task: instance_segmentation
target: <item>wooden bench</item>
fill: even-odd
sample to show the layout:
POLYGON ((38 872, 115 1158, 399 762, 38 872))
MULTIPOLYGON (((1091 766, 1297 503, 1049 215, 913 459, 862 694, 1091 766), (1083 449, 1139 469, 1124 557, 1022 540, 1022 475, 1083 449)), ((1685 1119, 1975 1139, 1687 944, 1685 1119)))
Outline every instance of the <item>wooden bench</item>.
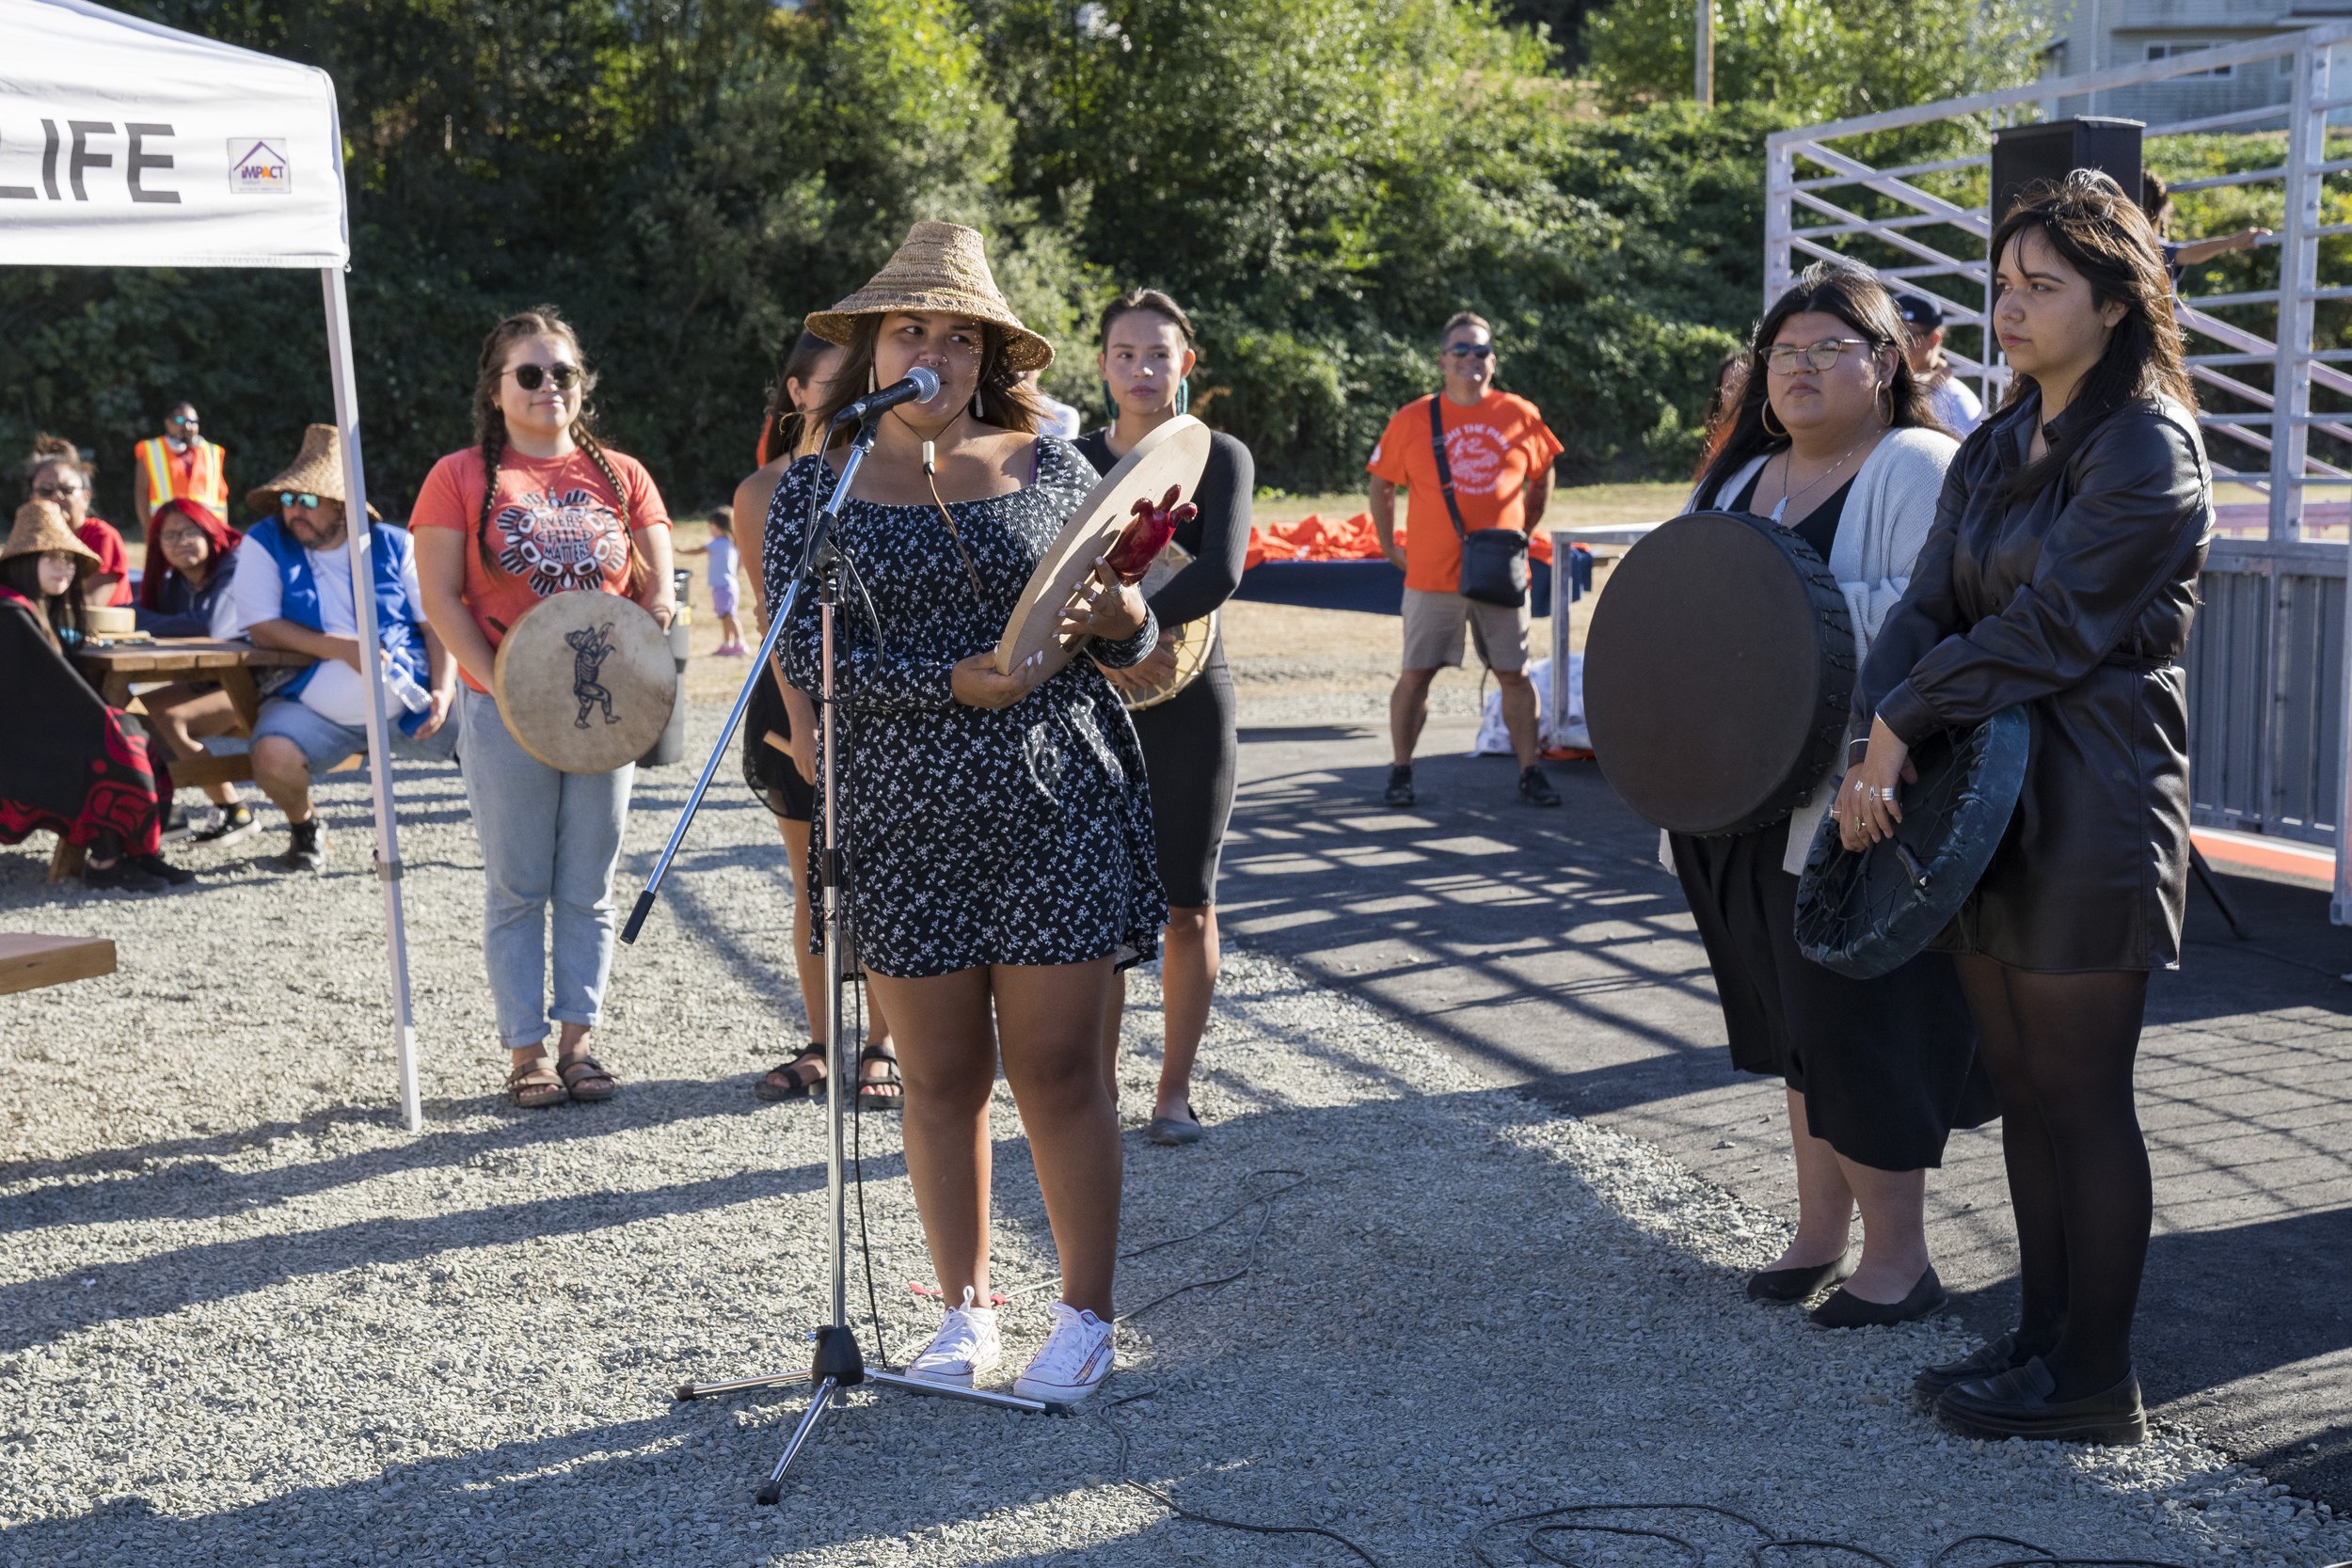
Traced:
POLYGON ((117 970, 117 945, 109 939, 0 933, 0 994, 8 994, 112 974, 117 970))

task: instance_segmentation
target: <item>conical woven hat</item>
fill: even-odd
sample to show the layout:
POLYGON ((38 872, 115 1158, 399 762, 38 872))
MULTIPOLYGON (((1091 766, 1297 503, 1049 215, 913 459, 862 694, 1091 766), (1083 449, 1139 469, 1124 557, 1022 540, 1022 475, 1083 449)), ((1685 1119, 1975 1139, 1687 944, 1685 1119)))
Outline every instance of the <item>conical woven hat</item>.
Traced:
POLYGON ((52 551, 62 551, 81 558, 77 567, 77 580, 101 564, 99 556, 73 534, 63 511, 50 500, 34 499, 18 508, 5 548, 0 548, 0 561, 52 551))
POLYGON ((885 266, 862 288, 829 309, 805 317, 806 330, 833 343, 849 343, 857 317, 892 311, 951 312, 985 322, 1005 331, 1007 361, 1014 372, 1041 370, 1051 364, 1055 352, 1046 341, 1022 325, 997 289, 984 254, 981 234, 973 229, 936 221, 919 221, 885 266))
MULTIPOLYGON (((331 424, 316 423, 307 426, 300 452, 288 469, 247 493, 247 507, 265 515, 275 515, 280 511, 277 498, 280 492, 305 493, 347 503, 339 429, 331 424)), ((381 518, 372 504, 368 509, 370 518, 381 518)))

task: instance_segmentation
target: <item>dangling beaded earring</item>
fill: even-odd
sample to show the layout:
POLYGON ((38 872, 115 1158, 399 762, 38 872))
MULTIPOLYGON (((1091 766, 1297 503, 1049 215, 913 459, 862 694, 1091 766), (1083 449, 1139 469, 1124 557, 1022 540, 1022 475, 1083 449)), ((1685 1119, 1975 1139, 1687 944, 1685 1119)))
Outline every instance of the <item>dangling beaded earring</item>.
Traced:
POLYGON ((1187 376, 1180 381, 1173 402, 1173 412, 1181 417, 1187 412, 1189 404, 1189 380, 1187 376))
POLYGON ((869 360, 868 378, 868 394, 879 391, 878 368, 869 360))
POLYGON ((1103 402, 1107 417, 1112 423, 1116 424, 1120 411, 1116 397, 1107 381, 1101 383, 1103 402))
POLYGON ((976 384, 976 389, 971 404, 971 412, 974 419, 984 422, 985 418, 981 391, 976 384))

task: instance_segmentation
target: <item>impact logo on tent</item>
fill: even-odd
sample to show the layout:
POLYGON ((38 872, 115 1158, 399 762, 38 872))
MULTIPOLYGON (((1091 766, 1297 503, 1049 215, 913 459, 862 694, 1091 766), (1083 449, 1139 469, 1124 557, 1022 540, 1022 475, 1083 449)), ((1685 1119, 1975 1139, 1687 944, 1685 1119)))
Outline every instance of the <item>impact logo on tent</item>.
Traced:
POLYGON ((280 150, 285 137, 240 138, 229 142, 230 163, 229 180, 232 195, 289 195, 293 189, 290 162, 280 150))

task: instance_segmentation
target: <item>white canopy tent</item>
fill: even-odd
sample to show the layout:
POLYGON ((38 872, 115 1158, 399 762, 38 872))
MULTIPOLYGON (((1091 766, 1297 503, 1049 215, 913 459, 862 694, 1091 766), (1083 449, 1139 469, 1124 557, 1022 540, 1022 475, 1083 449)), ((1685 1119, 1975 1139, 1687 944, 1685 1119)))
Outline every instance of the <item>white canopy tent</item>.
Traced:
MULTIPOLYGON (((80 0, 0 0, 0 265, 317 268, 322 278, 335 411, 344 467, 349 555, 361 647, 377 645, 364 477, 343 269, 350 255, 335 87, 326 72, 163 27, 80 0)), ((421 1126, 390 767, 386 694, 379 667, 365 684, 378 873, 384 895, 402 1107, 411 1132, 421 1126)))

